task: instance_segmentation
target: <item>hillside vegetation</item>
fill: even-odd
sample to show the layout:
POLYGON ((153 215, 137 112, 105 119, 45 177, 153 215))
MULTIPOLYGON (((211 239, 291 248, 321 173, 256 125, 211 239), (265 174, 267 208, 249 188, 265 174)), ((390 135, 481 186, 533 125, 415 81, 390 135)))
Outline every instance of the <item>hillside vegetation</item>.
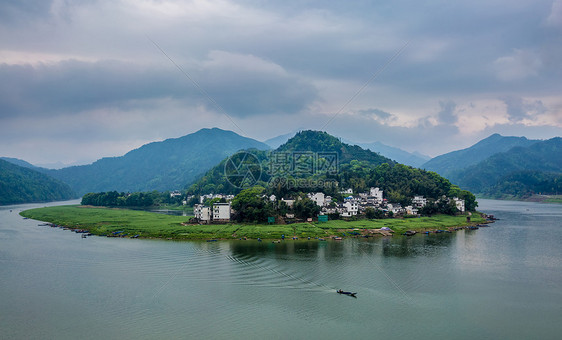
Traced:
POLYGON ((302 131, 272 152, 248 150, 256 158, 233 159, 237 162, 248 162, 259 161, 256 172, 257 181, 248 180, 235 186, 224 173, 228 168, 229 159, 225 159, 209 171, 199 181, 188 187, 188 193, 193 194, 221 193, 236 194, 242 189, 256 184, 267 189, 264 194, 274 194, 278 197, 286 197, 301 192, 313 192, 320 191, 339 198, 341 189, 352 188, 355 193, 368 191, 369 187, 378 187, 384 190, 385 197, 394 202, 408 204, 414 195, 422 195, 428 198, 437 199, 443 196, 465 198, 467 210, 474 210, 476 203, 474 196, 470 192, 461 190, 436 173, 399 164, 374 152, 343 143, 338 139, 324 132, 314 131, 302 131), (325 170, 320 166, 312 173, 295 171, 295 169, 280 171, 274 168, 276 155, 287 155, 289 164, 294 164, 296 155, 308 152, 312 152, 319 155, 331 152, 337 153, 338 157, 337 171, 325 170))
POLYGON ((161 191, 179 189, 187 183, 191 182, 229 155, 239 150, 248 148, 267 149, 267 145, 252 139, 240 136, 233 132, 214 128, 200 130, 195 133, 178 138, 168 139, 164 141, 149 143, 120 157, 104 158, 89 165, 75 166, 57 170, 43 170, 48 174, 68 184, 80 195, 90 192, 114 191, 149 191, 156 190, 161 191))
POLYGON ((498 197, 503 195, 524 196, 535 193, 556 194, 560 192, 560 178, 562 174, 562 138, 558 137, 549 140, 537 142, 528 147, 514 147, 508 151, 496 154, 478 163, 452 175, 451 180, 466 189, 476 192, 498 197))
POLYGON ((515 147, 527 147, 538 141, 530 140, 524 137, 502 136, 498 134, 493 134, 468 148, 447 153, 433 158, 420 166, 427 170, 434 171, 447 178, 451 179, 452 174, 482 161, 489 157, 498 153, 507 151, 515 147))
POLYGON ((37 171, 24 167, 13 164, 4 160, 0 159, 0 205, 12 204, 40 202, 70 199, 76 196, 69 186, 57 180, 37 171))

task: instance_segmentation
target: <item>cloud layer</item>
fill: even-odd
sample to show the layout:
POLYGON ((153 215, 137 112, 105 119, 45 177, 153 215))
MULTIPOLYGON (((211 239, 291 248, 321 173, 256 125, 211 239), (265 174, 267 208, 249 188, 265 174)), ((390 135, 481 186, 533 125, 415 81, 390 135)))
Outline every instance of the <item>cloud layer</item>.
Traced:
POLYGON ((16 157, 39 163, 92 161, 100 157, 118 155, 149 141, 184 135, 203 127, 218 126, 261 140, 299 128, 323 129, 348 139, 366 142, 377 140, 412 151, 416 150, 433 155, 469 145, 494 132, 545 139, 562 133, 562 72, 562 2, 558 0, 496 0, 447 3, 440 1, 369 2, 311 1, 148 0, 8 1, 0 4, 0 155, 16 157), (394 54, 408 42, 406 49, 393 59, 394 54))

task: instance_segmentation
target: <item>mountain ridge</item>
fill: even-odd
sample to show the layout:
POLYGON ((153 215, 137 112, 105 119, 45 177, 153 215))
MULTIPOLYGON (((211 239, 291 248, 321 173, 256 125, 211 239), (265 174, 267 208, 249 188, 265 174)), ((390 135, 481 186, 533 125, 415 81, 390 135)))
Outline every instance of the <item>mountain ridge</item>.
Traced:
MULTIPOLYGON (((537 172, 547 174, 562 174, 562 138, 556 137, 543 141, 538 141, 526 147, 522 146, 516 146, 504 152, 497 153, 489 157, 478 163, 453 173, 450 180, 462 187, 478 193, 484 193, 491 190, 495 187, 501 186, 502 180, 514 177, 516 174, 526 172, 537 172)), ((499 191, 495 194, 501 194, 499 191)))
POLYGON ((19 166, 0 158, 0 205, 13 204, 42 202, 69 199, 74 198, 77 196, 68 185, 45 174, 28 167, 19 166))
POLYGON ((124 156, 102 158, 88 165, 73 166, 57 170, 53 169, 43 169, 42 171, 68 184, 79 194, 112 190, 123 191, 146 191, 157 190, 161 191, 177 189, 194 180, 226 156, 239 150, 252 147, 260 149, 268 149, 267 144, 239 135, 234 132, 217 128, 206 128, 184 136, 146 144, 128 152, 124 156))
POLYGON ((427 170, 436 172, 443 176, 449 178, 453 172, 458 171, 475 164, 497 153, 507 151, 512 148, 518 146, 529 146, 540 140, 530 140, 525 137, 505 136, 495 133, 467 148, 453 151, 433 158, 420 166, 427 170))

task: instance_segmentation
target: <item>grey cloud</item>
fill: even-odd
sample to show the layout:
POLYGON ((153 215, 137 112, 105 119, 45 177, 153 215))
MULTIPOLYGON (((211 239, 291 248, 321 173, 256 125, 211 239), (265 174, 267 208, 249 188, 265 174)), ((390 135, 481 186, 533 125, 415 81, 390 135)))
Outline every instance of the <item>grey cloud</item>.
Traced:
POLYGON ((439 113, 438 114, 438 119, 440 123, 448 125, 451 125, 457 122, 458 118, 459 117, 455 114, 456 104, 455 102, 449 100, 447 101, 440 101, 439 104, 441 109, 439 113))
POLYGON ((378 109, 374 108, 376 109, 360 110, 359 113, 366 116, 373 116, 380 119, 384 121, 392 117, 393 117, 393 115, 385 111, 378 109))
MULTIPOLYGON (((97 109, 102 108, 118 108, 125 109, 144 107, 152 99, 170 98, 174 100, 187 101, 192 104, 207 105, 212 111, 216 109, 209 101, 184 75, 171 65, 150 67, 117 61, 102 61, 93 63, 78 61, 66 61, 55 64, 45 64, 37 66, 0 64, 0 78, 4 80, 0 84, 0 117, 8 117, 16 115, 46 115, 97 109)), ((313 86, 294 76, 261 70, 253 70, 251 64, 246 70, 238 70, 229 65, 225 68, 213 64, 201 70, 194 69, 190 77, 197 80, 208 94, 229 114, 237 116, 278 113, 292 113, 300 111, 316 98, 316 91, 313 86)))
POLYGON ((544 104, 540 100, 532 101, 524 101, 521 97, 513 96, 509 96, 502 98, 507 107, 507 111, 510 121, 515 123, 527 118, 532 118, 533 115, 538 114, 542 114, 548 111, 544 104))

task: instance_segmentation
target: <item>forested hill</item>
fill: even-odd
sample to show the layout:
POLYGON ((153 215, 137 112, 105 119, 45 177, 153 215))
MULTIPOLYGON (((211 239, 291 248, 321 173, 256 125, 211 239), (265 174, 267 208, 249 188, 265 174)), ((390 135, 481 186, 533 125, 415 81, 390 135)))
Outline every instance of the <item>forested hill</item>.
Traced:
POLYGON ((189 187, 188 192, 192 194, 225 193, 237 194, 244 185, 260 185, 267 188, 267 194, 274 194, 278 197, 286 197, 298 192, 312 192, 321 191, 330 195, 339 196, 339 190, 352 188, 355 193, 368 191, 369 187, 378 187, 384 190, 385 198, 407 205, 415 195, 423 195, 429 198, 438 199, 444 195, 467 199, 467 207, 473 209, 477 206, 474 197, 470 192, 461 190, 436 173, 414 168, 397 163, 376 153, 343 143, 336 138, 324 132, 312 131, 303 131, 272 152, 249 150, 251 157, 226 159, 209 171, 198 181, 189 187), (315 153, 319 157, 335 152, 340 157, 337 171, 314 171, 310 173, 301 173, 290 170, 284 173, 278 173, 274 168, 277 156, 288 156, 289 168, 296 159, 293 155, 302 154, 308 151, 315 153), (257 177, 255 181, 244 179, 241 185, 233 185, 233 179, 229 172, 229 163, 232 159, 235 163, 248 165, 247 170, 257 177), (251 164, 257 160, 257 166, 251 164))
POLYGON ((420 166, 427 170, 434 171, 445 177, 450 179, 451 174, 458 171, 478 163, 495 154, 507 151, 517 146, 526 147, 534 144, 538 140, 530 140, 524 137, 502 136, 498 134, 493 134, 468 148, 455 151, 435 157, 420 166))
POLYGON ((16 158, 6 157, 0 157, 0 159, 25 168, 28 168, 36 170, 44 170, 24 160, 16 158))
POLYGON ((557 137, 544 141, 539 141, 527 147, 514 147, 508 151, 496 154, 476 164, 456 173, 451 176, 451 181, 466 189, 479 193, 489 194, 495 196, 500 196, 504 194, 519 196, 535 193, 555 194, 561 191, 560 177, 562 176, 562 138, 557 137))
POLYGON ((0 159, 0 205, 40 202, 70 199, 76 196, 69 186, 49 176, 29 168, 16 165, 2 159, 0 159))
POLYGON ((106 158, 101 159, 89 165, 77 166, 56 170, 48 170, 47 173, 67 183, 79 194, 90 192, 113 191, 148 191, 157 190, 161 191, 179 189, 184 185, 193 181, 227 156, 241 149, 253 148, 262 149, 268 149, 267 145, 252 139, 241 136, 233 132, 214 128, 212 129, 203 129, 185 136, 147 144, 120 157, 106 158))
POLYGON ((306 130, 298 133, 284 144, 275 150, 278 152, 301 152, 308 151, 317 153, 322 152, 336 152, 338 155, 338 160, 340 164, 349 164, 352 160, 369 162, 372 165, 378 165, 385 163, 394 164, 394 161, 377 153, 362 148, 356 145, 352 145, 341 142, 339 139, 324 132, 318 131, 306 130))
MULTIPOLYGON (((324 132, 307 130, 299 132, 285 143, 273 151, 247 150, 251 157, 245 159, 243 154, 234 158, 234 163, 241 162, 249 162, 260 163, 252 168, 253 176, 257 176, 255 183, 263 185, 280 175, 277 170, 275 162, 283 159, 284 164, 276 164, 283 167, 285 171, 282 176, 292 178, 307 178, 335 180, 334 176, 326 173, 315 168, 318 161, 329 158, 336 170, 348 166, 352 162, 361 162, 366 166, 373 167, 385 163, 395 165, 394 161, 371 151, 343 143, 339 139, 324 132), (303 165, 305 169, 311 160, 311 173, 301 172, 303 165)), ((228 193, 236 193, 241 189, 233 184, 225 175, 226 166, 233 163, 227 163, 230 159, 226 158, 210 170, 200 179, 189 186, 189 193, 203 194, 215 192, 228 193)))

